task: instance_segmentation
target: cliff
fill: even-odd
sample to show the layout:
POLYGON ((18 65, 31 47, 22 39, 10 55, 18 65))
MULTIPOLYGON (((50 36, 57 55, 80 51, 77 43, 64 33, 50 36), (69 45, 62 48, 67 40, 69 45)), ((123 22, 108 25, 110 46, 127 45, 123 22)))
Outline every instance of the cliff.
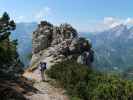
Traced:
POLYGON ((44 61, 47 62, 45 59, 49 57, 51 57, 51 61, 49 62, 56 62, 68 59, 73 59, 78 60, 76 61, 83 64, 87 64, 89 67, 93 61, 93 53, 94 55, 92 48, 91 50, 91 45, 88 40, 87 40, 84 38, 78 36, 78 33, 75 28, 74 28, 69 24, 62 24, 59 26, 55 26, 50 23, 46 21, 42 21, 38 26, 38 28, 33 32, 32 45, 32 51, 33 57, 32 55, 31 65, 33 68, 37 66, 40 61, 44 61))

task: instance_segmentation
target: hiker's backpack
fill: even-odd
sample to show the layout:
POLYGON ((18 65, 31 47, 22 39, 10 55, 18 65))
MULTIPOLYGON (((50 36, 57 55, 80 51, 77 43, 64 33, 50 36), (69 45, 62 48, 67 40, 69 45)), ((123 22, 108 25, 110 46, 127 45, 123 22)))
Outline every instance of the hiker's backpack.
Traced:
POLYGON ((41 70, 43 70, 47 69, 46 64, 47 66, 46 62, 42 62, 44 63, 40 63, 41 70))

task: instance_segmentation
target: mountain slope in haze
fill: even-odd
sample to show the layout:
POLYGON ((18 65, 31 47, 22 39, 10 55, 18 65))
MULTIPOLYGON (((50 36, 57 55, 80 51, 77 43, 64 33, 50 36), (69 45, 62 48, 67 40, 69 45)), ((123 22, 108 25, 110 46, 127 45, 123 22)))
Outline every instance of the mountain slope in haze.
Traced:
MULTIPOLYGON (((126 25, 119 25, 115 27, 106 31, 100 33, 94 34, 88 34, 88 36, 86 35, 91 41, 95 50, 95 61, 94 66, 95 66, 103 70, 111 70, 122 71, 128 68, 133 66, 133 60, 132 62, 133 56, 133 27, 129 28, 128 29, 126 25)), ((82 35, 84 35, 83 33, 82 35)))
POLYGON ((21 61, 26 65, 24 66, 27 66, 30 60, 28 57, 31 53, 32 49, 32 32, 36 29, 37 25, 38 24, 34 22, 32 23, 17 23, 16 26, 16 30, 12 33, 11 38, 12 39, 17 39, 18 41, 18 52, 20 56, 21 61))

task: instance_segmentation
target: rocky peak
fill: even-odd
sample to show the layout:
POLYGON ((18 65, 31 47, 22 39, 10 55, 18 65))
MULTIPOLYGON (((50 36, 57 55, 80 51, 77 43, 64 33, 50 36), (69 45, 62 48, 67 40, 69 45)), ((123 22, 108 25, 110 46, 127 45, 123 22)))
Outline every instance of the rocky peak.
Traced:
POLYGON ((42 21, 38 26, 37 30, 34 32, 33 33, 33 41, 32 39, 33 45, 33 54, 36 53, 40 52, 40 51, 49 47, 49 46, 58 44, 64 40, 67 39, 76 38, 77 36, 77 32, 71 25, 67 24, 62 24, 58 27, 59 26, 54 26, 48 22, 46 21, 42 21))
POLYGON ((112 29, 116 30, 120 30, 121 29, 122 30, 127 29, 127 26, 122 24, 116 26, 112 29))
POLYGON ((128 31, 127 26, 122 24, 121 24, 119 25, 118 25, 110 30, 111 33, 115 33, 115 35, 113 36, 119 37, 119 36, 127 33, 128 31))
POLYGON ((52 27, 53 25, 50 23, 46 21, 41 21, 39 25, 39 27, 48 26, 52 27))
MULTIPOLYGON (((84 59, 82 58, 85 58, 88 62, 92 62, 90 60, 91 58, 87 58, 87 54, 90 57, 89 52, 93 53, 91 49, 91 46, 89 42, 84 38, 80 38, 78 37, 78 33, 75 28, 74 28, 69 24, 62 24, 59 26, 55 26, 46 21, 42 21, 39 25, 37 29, 33 33, 32 45, 33 47, 33 55, 32 59, 34 59, 34 55, 40 55, 40 52, 42 56, 44 56, 41 52, 45 50, 45 52, 47 51, 47 54, 45 53, 44 54, 49 56, 51 55, 54 56, 55 59, 59 59, 60 57, 69 58, 74 58, 78 59, 78 62, 82 62, 80 61, 84 59), (81 57, 82 55, 84 52, 84 57, 83 57, 81 57), (80 56, 79 60, 78 57, 78 56, 80 56), (86 59, 85 57, 86 56, 86 59)), ((41 57, 43 58, 45 57, 41 57)))
POLYGON ((60 26, 60 30, 61 32, 64 36, 64 38, 74 38, 78 36, 76 35, 78 35, 76 30, 69 24, 65 23, 66 24, 61 24, 60 26))

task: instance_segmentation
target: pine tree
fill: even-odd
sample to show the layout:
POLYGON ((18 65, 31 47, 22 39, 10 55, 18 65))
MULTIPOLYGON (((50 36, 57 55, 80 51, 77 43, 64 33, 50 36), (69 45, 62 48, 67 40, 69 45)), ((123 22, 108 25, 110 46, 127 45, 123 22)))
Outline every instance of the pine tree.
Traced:
POLYGON ((12 67, 13 71, 17 71, 16 70, 15 68, 19 69, 15 66, 18 66, 18 68, 21 64, 18 53, 17 52, 17 40, 15 40, 11 41, 10 39, 10 35, 13 30, 15 30, 16 26, 15 22, 12 20, 10 20, 10 18, 7 12, 5 12, 0 18, 0 66, 1 64, 0 69, 0 71, 4 69, 5 70, 11 69, 8 67, 12 67))
POLYGON ((2 41, 9 38, 9 37, 11 33, 11 31, 15 30, 16 26, 15 22, 12 20, 10 20, 10 18, 7 12, 4 12, 4 13, 0 19, 0 41, 2 41))

